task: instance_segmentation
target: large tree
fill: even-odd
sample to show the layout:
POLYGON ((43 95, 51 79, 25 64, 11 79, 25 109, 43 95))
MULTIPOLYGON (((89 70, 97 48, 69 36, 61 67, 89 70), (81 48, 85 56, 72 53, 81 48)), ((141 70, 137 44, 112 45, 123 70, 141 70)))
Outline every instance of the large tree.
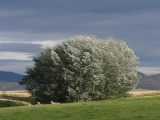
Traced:
POLYGON ((120 42, 111 38, 106 39, 108 40, 100 40, 95 37, 91 36, 77 36, 70 38, 70 40, 57 45, 52 48, 47 48, 38 56, 33 58, 34 63, 35 63, 33 67, 28 67, 26 70, 26 75, 21 83, 22 84, 26 85, 27 90, 31 93, 35 100, 40 102, 47 103, 51 101, 60 102, 69 102, 82 101, 99 100, 109 98, 114 98, 123 96, 128 91, 134 88, 138 81, 137 66, 138 68, 138 60, 133 51, 129 48, 125 42, 120 42))

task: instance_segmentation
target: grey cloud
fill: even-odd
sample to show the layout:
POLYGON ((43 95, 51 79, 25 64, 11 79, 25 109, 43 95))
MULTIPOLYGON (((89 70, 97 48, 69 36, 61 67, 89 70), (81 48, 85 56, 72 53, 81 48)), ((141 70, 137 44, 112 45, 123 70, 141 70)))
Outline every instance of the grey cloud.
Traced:
MULTIPOLYGON (((160 40, 159 42, 160 35, 159 33, 160 27, 159 23, 160 19, 160 0, 154 0, 154 2, 149 0, 121 0, 119 1, 115 0, 109 1, 111 0, 83 0, 79 1, 71 0, 41 0, 37 1, 29 0, 26 1, 18 0, 8 2, 4 1, 0 3, 0 41, 19 41, 23 42, 44 41, 51 40, 53 41, 58 40, 67 39, 71 36, 78 34, 87 35, 94 35, 100 38, 105 38, 109 36, 116 38, 116 39, 126 41, 129 46, 133 49, 138 57, 140 57, 141 62, 140 66, 160 66, 160 52, 159 48, 160 40)), ((0 44, 0 51, 26 51, 34 53, 37 53, 41 51, 40 45, 26 44, 9 44, 0 44), (30 48, 30 50, 27 49, 30 48)))
POLYGON ((25 70, 26 70, 27 66, 29 67, 33 65, 33 62, 31 61, 21 60, 23 61, 19 60, 0 60, 0 71, 12 71, 17 73, 24 74, 25 70))
POLYGON ((28 42, 41 41, 54 40, 52 41, 63 40, 67 38, 69 37, 67 36, 66 38, 66 34, 56 33, 39 33, 27 32, 19 31, 21 32, 10 31, 6 32, 8 31, 0 31, 0 42, 10 42, 8 41, 13 42, 28 42))
MULTIPOLYGON (((18 2, 17 7, 20 8, 25 12, 25 9, 30 9, 30 14, 29 14, 25 16, 24 15, 17 17, 19 18, 13 16, 12 19, 1 19, 0 25, 2 30, 17 30, 15 31, 21 30, 29 32, 30 31, 43 33, 46 32, 71 32, 75 30, 73 29, 81 30, 82 32, 82 28, 79 27, 81 26, 85 26, 88 22, 92 21, 96 21, 100 20, 104 18, 103 16, 107 16, 121 14, 125 16, 126 12, 132 11, 131 14, 136 13, 136 14, 142 12, 142 9, 144 9, 143 13, 144 12, 148 12, 159 9, 159 5, 160 3, 158 0, 155 4, 155 2, 150 2, 146 0, 144 0, 140 2, 127 0, 117 1, 103 1, 105 0, 97 1, 90 0, 86 1, 77 1, 69 0, 72 2, 66 2, 62 0, 58 1, 51 1, 49 0, 46 2, 40 0, 39 2, 30 1, 25 3, 23 2, 18 2), (23 10, 21 7, 21 5, 23 5, 23 10), (96 17, 93 16, 98 16, 96 17)), ((10 3, 11 8, 16 8, 16 5, 10 3)), ((12 9, 11 9, 11 13, 12 13, 12 9)))
POLYGON ((100 1, 94 0, 80 0, 82 1, 68 0, 69 1, 63 0, 42 0, 37 1, 29 0, 25 1, 17 0, 13 0, 15 1, 10 1, 8 4, 8 1, 1 2, 1 7, 6 6, 11 9, 16 9, 17 7, 20 9, 24 9, 28 8, 33 9, 33 8, 38 9, 45 10, 43 9, 48 9, 48 10, 52 8, 54 10, 62 11, 66 10, 75 11, 82 11, 86 12, 87 11, 93 12, 100 11, 98 12, 111 11, 118 11, 123 12, 139 10, 154 8, 159 8, 160 1, 158 0, 154 0, 154 2, 152 2, 149 0, 128 0, 123 0, 119 1, 115 0, 109 1, 111 0, 98 0, 100 1))
POLYGON ((0 53, 1 51, 5 51, 20 52, 31 53, 36 54, 43 50, 41 47, 41 45, 30 44, 22 43, 1 43, 0 46, 0 53))

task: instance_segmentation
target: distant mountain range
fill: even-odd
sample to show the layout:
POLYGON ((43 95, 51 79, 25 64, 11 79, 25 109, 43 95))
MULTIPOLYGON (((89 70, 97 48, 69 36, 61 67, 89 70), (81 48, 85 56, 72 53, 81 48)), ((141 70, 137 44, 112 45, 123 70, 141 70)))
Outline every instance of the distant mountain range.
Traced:
MULTIPOLYGON (((3 89, 4 86, 6 90, 24 90, 25 88, 25 87, 18 84, 18 82, 22 80, 23 79, 23 75, 18 74, 16 73, 10 72, 0 71, 0 91, 4 90, 3 89)), ((139 74, 141 77, 141 79, 136 88, 137 89, 141 89, 156 90, 160 90, 160 74, 154 75, 149 75, 151 76, 146 75, 143 73, 139 72, 139 74)))
POLYGON ((139 89, 143 89, 156 90, 160 90, 160 74, 152 75, 149 76, 144 74, 144 73, 139 72, 139 74, 141 77, 140 81, 137 86, 136 88, 139 89))
POLYGON ((0 72, 0 81, 7 82, 20 82, 22 80, 23 76, 23 75, 11 72, 1 71, 0 72))
POLYGON ((19 82, 23 79, 23 75, 11 72, 1 71, 0 72, 0 91, 6 90, 4 91, 19 90, 24 90, 25 88, 25 87, 21 85, 20 86, 18 82, 19 82))

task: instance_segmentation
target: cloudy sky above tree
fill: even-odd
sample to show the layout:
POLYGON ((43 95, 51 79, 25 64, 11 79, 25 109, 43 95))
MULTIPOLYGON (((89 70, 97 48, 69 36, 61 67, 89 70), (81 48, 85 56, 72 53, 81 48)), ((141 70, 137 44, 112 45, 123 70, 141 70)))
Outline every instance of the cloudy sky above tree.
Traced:
POLYGON ((134 50, 136 55, 140 58, 140 63, 139 70, 147 74, 151 74, 160 73, 160 33, 159 35, 160 27, 159 23, 160 19, 160 0, 119 0, 121 1, 115 0, 64 0, 20 0, 6 0, 0 2, 0 71, 11 71, 23 74, 25 70, 26 66, 30 66, 33 64, 32 60, 32 56, 38 55, 44 49, 46 45, 52 46, 62 41, 66 41, 69 37, 80 34, 81 35, 93 35, 99 38, 113 37, 116 39, 126 41, 129 47, 134 50))

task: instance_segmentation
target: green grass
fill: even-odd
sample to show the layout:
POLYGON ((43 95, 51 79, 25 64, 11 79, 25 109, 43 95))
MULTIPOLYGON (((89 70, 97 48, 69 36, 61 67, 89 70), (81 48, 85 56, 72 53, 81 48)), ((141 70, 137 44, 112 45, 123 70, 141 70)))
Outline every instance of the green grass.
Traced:
POLYGON ((33 101, 31 97, 27 97, 15 96, 3 96, 5 97, 0 97, 1 98, 9 100, 19 101, 29 103, 33 103, 33 101))
POLYGON ((0 108, 7 107, 21 106, 24 106, 25 104, 21 102, 9 101, 0 100, 0 108))
POLYGON ((82 102, 78 103, 62 104, 49 105, 31 106, 20 107, 2 108, 0 110, 0 120, 136 120, 160 120, 160 97, 147 97, 145 98, 126 98, 113 100, 109 100, 90 102, 82 102))

